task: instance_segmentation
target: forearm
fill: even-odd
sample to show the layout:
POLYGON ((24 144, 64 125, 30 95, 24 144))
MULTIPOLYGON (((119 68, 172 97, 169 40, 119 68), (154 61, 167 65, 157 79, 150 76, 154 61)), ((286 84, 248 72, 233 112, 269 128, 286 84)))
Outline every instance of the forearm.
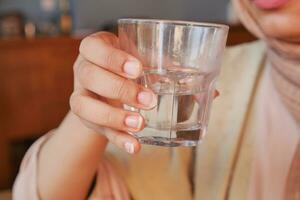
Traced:
POLYGON ((38 172, 38 185, 42 199, 83 199, 86 195, 97 169, 97 167, 103 156, 107 142, 105 137, 85 127, 77 117, 71 113, 69 113, 56 132, 43 146, 39 155, 38 172))

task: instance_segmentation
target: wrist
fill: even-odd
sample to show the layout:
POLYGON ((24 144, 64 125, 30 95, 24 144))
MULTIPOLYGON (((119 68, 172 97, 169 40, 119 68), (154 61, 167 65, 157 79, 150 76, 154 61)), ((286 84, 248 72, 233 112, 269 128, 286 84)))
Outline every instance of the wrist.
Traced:
POLYGON ((71 112, 69 112, 63 121, 57 129, 56 132, 59 135, 63 135, 68 137, 70 142, 71 141, 75 141, 80 143, 89 144, 89 146, 96 146, 94 147, 100 150, 104 147, 103 152, 105 148, 108 141, 106 137, 100 133, 97 132, 85 126, 79 117, 78 117, 71 112))

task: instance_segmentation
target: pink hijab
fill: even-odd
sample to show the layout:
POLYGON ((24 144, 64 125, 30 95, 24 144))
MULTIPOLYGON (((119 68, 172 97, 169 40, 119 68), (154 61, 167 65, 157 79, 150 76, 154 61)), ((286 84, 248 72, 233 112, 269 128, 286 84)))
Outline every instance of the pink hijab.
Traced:
POLYGON ((268 47, 267 58, 272 66, 272 78, 275 86, 280 94, 282 99, 286 106, 299 124, 300 122, 300 43, 296 43, 284 41, 276 38, 272 38, 267 36, 259 25, 257 19, 252 11, 251 7, 250 0, 233 0, 234 5, 239 16, 239 17, 248 30, 254 34, 261 39, 265 41, 268 47))
MULTIPOLYGON (((300 124, 300 43, 287 42, 276 38, 268 37, 264 32, 257 21, 257 19, 251 8, 250 0, 232 0, 239 17, 248 30, 266 42, 268 48, 267 53, 267 59, 272 66, 271 71, 272 80, 282 100, 289 111, 298 123, 300 124)), ((298 140, 298 145, 290 170, 287 181, 285 195, 285 199, 292 200, 300 199, 300 146, 298 140)))

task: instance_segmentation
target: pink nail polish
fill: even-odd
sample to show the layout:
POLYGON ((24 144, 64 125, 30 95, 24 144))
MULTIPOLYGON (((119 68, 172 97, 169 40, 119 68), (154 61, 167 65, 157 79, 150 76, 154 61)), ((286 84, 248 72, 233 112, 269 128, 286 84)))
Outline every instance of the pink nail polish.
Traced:
POLYGON ((140 73, 140 66, 138 62, 136 61, 130 60, 126 62, 123 67, 124 72, 130 76, 134 77, 138 77, 140 73))
POLYGON ((144 91, 143 91, 139 93, 137 98, 139 102, 140 103, 145 106, 151 108, 155 106, 157 102, 156 97, 153 93, 144 91))
POLYGON ((134 145, 130 142, 125 142, 124 146, 127 152, 131 154, 135 153, 134 152, 134 145))
POLYGON ((125 118, 125 122, 126 126, 136 129, 140 128, 142 124, 142 120, 143 120, 141 116, 135 115, 130 115, 132 116, 128 116, 125 118))

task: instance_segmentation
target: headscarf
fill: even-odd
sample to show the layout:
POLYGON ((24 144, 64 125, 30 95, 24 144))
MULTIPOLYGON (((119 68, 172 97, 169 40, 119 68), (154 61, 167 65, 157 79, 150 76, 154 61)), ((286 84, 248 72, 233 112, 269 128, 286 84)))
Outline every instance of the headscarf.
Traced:
POLYGON ((267 59, 272 66, 271 71, 271 76, 274 84, 281 97, 282 100, 289 111, 300 125, 300 43, 292 42, 285 41, 277 38, 273 38, 269 36, 265 33, 263 28, 259 24, 251 6, 250 0, 232 0, 236 11, 240 19, 249 31, 251 32, 261 39, 266 43, 268 48, 267 53, 267 59))
MULTIPOLYGON (((248 30, 267 43, 268 50, 267 51, 267 59, 271 66, 271 75, 273 83, 286 107, 298 123, 300 125, 300 43, 286 41, 268 36, 258 22, 255 14, 251 8, 250 0, 233 0, 233 3, 240 19, 248 30)), ((300 198, 300 145, 298 140, 298 144, 290 168, 286 183, 285 194, 284 199, 291 200, 295 200, 300 198)))

